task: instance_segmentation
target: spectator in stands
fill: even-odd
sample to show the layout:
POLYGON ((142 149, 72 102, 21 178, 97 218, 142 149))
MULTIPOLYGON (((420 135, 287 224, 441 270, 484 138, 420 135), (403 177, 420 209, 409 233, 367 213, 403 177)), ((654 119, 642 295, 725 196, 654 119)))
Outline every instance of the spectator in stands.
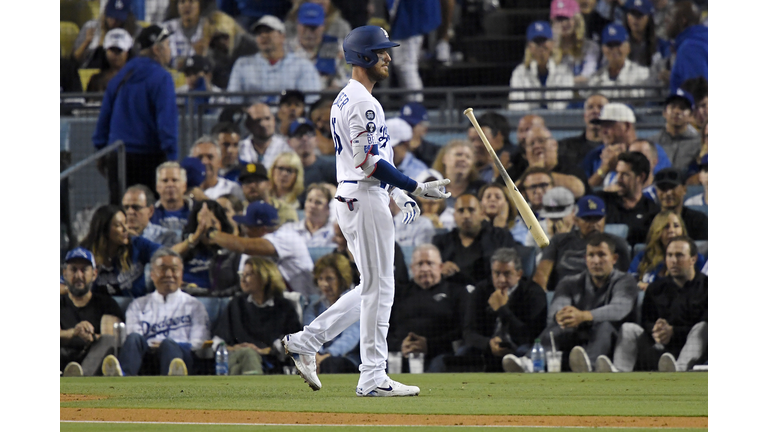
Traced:
POLYGON ((187 188, 187 177, 186 170, 182 168, 178 162, 166 162, 157 167, 156 172, 156 190, 160 197, 159 202, 150 218, 150 222, 175 232, 180 236, 183 229, 186 225, 188 216, 192 205, 191 201, 184 194, 187 188))
POLYGON ((597 196, 603 199, 606 205, 606 223, 615 224, 624 224, 628 226, 629 230, 626 240, 631 245, 643 242, 646 237, 652 221, 659 210, 659 206, 652 200, 643 195, 643 186, 650 173, 650 164, 647 158, 640 152, 626 152, 619 155, 616 167, 617 177, 617 192, 598 192, 597 196))
POLYGON ((542 127, 546 127, 544 119, 541 116, 529 114, 522 117, 520 119, 517 126, 516 133, 517 147, 520 149, 524 148, 525 142, 525 138, 527 134, 530 129, 536 126, 542 127))
POLYGON ((341 40, 343 40, 352 29, 349 22, 343 18, 341 13, 331 0, 300 0, 295 2, 293 7, 285 19, 286 37, 291 38, 297 35, 297 21, 299 13, 299 9, 306 3, 313 3, 322 6, 324 18, 325 33, 341 40))
POLYGON ((665 120, 665 128, 651 139, 656 142, 664 149, 671 162, 671 166, 679 170, 687 170, 690 164, 695 162, 701 148, 701 137, 694 127, 689 124, 691 112, 694 106, 693 97, 686 91, 679 89, 666 99, 663 115, 665 120))
MULTIPOLYGON (((654 219, 649 230, 644 249, 636 254, 630 266, 628 272, 637 278, 639 289, 644 291, 650 283, 659 277, 667 276, 667 271, 664 259, 665 251, 672 238, 688 235, 685 224, 677 214, 669 210, 663 210, 654 219)), ((696 263, 696 269, 700 271, 706 260, 700 253, 696 263)))
POLYGON ((694 102, 694 108, 692 114, 694 121, 690 123, 701 133, 708 122, 708 83, 706 79, 702 77, 687 79, 681 86, 682 89, 692 95, 694 102))
POLYGON ((687 237, 681 236, 672 239, 666 249, 665 261, 670 275, 659 279, 648 286, 642 305, 641 324, 624 323, 620 329, 613 356, 614 365, 607 356, 601 356, 597 359, 598 372, 630 372, 634 370, 658 370, 664 372, 688 371, 707 354, 708 288, 708 277, 700 273, 695 266, 697 254, 696 243, 687 237))
POLYGON ((321 85, 322 89, 339 89, 346 85, 351 76, 351 70, 346 67, 342 45, 343 38, 330 35, 325 32, 324 19, 324 11, 321 5, 313 3, 304 3, 298 8, 297 25, 297 36, 288 38, 289 51, 312 62, 320 76, 321 85))
POLYGON ((429 218, 418 217, 410 223, 404 223, 404 217, 400 215, 401 211, 393 199, 390 198, 389 204, 389 208, 392 215, 395 228, 395 241, 402 247, 414 247, 426 243, 431 243, 432 239, 435 234, 435 227, 429 218))
POLYGON ((442 275, 452 281, 472 283, 486 279, 490 274, 490 257, 498 247, 513 247, 517 244, 508 229, 495 227, 487 220, 481 209, 479 200, 472 194, 465 193, 458 197, 456 201, 454 215, 456 227, 447 233, 434 236, 432 242, 439 249, 442 259, 442 275))
POLYGON ((582 170, 576 167, 563 164, 559 162, 558 157, 559 150, 557 141, 553 139, 550 131, 544 127, 534 127, 529 130, 524 147, 528 168, 541 168, 551 173, 554 180, 554 185, 566 187, 573 192, 575 196, 579 197, 585 194, 587 180, 582 170))
POLYGON ((244 351, 240 356, 246 356, 248 367, 243 367, 243 372, 253 371, 257 373, 282 373, 285 356, 279 341, 285 335, 301 330, 301 324, 295 308, 291 302, 282 296, 287 287, 276 264, 267 258, 259 257, 249 257, 242 267, 240 284, 243 293, 234 297, 223 311, 213 331, 215 347, 222 342, 235 352, 244 351), (258 354, 254 359, 253 352, 258 354))
POLYGON ((656 192, 658 196, 661 209, 673 211, 680 216, 688 229, 688 236, 696 240, 708 240, 708 216, 702 213, 683 206, 683 199, 686 193, 686 188, 683 177, 681 172, 672 168, 668 168, 658 172, 655 179, 656 192))
POLYGON ((213 11, 207 14, 212 29, 207 53, 207 57, 213 64, 212 81, 215 85, 223 89, 227 88, 232 68, 236 60, 241 57, 255 54, 258 50, 255 39, 245 30, 249 27, 244 28, 228 15, 220 11, 213 11))
POLYGON ((303 118, 305 113, 306 106, 305 101, 305 97, 302 92, 295 90, 284 90, 281 95, 276 116, 279 123, 278 128, 278 133, 286 138, 289 134, 289 128, 292 123, 299 118, 303 118))
POLYGON ((184 265, 180 256, 171 250, 163 248, 153 254, 151 260, 151 277, 156 288, 154 292, 132 301, 126 312, 126 329, 127 337, 120 350, 118 359, 113 355, 107 355, 102 364, 103 376, 135 376, 142 372, 147 373, 150 368, 141 366, 152 364, 154 359, 160 360, 160 375, 187 375, 193 364, 192 352, 200 349, 204 341, 209 339, 209 319, 205 306, 197 299, 179 289, 181 285, 184 265))
POLYGON ((240 137, 239 128, 234 123, 222 122, 213 127, 211 134, 215 139, 221 150, 221 167, 218 174, 225 179, 233 181, 238 181, 238 177, 240 173, 239 154, 239 147, 240 137))
POLYGON ((700 17, 698 9, 691 1, 681 1, 674 4, 672 11, 667 17, 666 26, 667 37, 674 43, 676 56, 671 72, 669 86, 670 92, 675 92, 687 79, 701 77, 708 80, 708 27, 700 24, 700 17))
POLYGON ((217 0, 216 2, 219 10, 235 18, 242 27, 247 29, 252 27, 258 21, 265 16, 276 16, 279 20, 283 20, 291 7, 290 2, 278 0, 271 0, 255 2, 248 0, 217 0))
POLYGON ((273 207, 277 209, 279 220, 281 225, 292 221, 298 221, 297 213, 295 209, 287 205, 281 201, 269 195, 270 184, 267 172, 263 165, 250 163, 243 166, 239 178, 247 203, 250 204, 259 201, 265 201, 273 207))
POLYGON ((438 172, 445 178, 451 179, 451 183, 446 186, 446 190, 452 194, 452 197, 445 200, 448 207, 453 208, 457 196, 466 193, 472 194, 476 193, 485 182, 478 178, 478 175, 474 165, 474 158, 473 147, 469 142, 462 140, 453 140, 444 146, 437 155, 433 167, 438 172))
POLYGON ((480 200, 481 211, 492 226, 510 230, 515 223, 515 218, 517 211, 511 200, 507 196, 506 188, 502 185, 497 183, 483 185, 478 192, 478 196, 480 200))
POLYGON ((213 28, 207 17, 201 14, 208 0, 176 0, 178 17, 166 21, 162 24, 170 33, 171 63, 172 69, 183 70, 187 58, 195 55, 206 56, 212 34, 213 28))
POLYGON ((600 125, 591 122, 599 118, 603 107, 608 103, 608 99, 604 96, 600 94, 594 94, 586 99, 584 106, 584 119, 585 127, 584 131, 581 135, 561 140, 558 143, 558 159, 562 164, 573 167, 580 166, 582 162, 589 152, 602 144, 600 136, 600 125))
MULTIPOLYGON (((479 117, 477 120, 480 127, 505 168, 509 168, 511 163, 512 155, 516 153, 516 150, 509 141, 510 127, 505 117, 498 113, 493 111, 488 111, 479 117)), ((474 162, 480 179, 489 184, 499 174, 492 159, 480 137, 476 129, 471 124, 467 130, 467 138, 472 144, 474 151, 474 162)))
POLYGON ((97 266, 97 275, 92 288, 95 293, 114 295, 122 295, 136 298, 144 295, 148 292, 144 276, 144 266, 150 262, 150 256, 162 246, 144 238, 130 235, 126 226, 126 217, 124 212, 120 207, 112 205, 105 205, 97 209, 93 216, 87 236, 82 242, 81 246, 93 252, 97 266))
MULTIPOLYGON (((212 83, 213 76, 211 62, 205 57, 196 54, 186 58, 182 64, 180 69, 184 74, 186 83, 176 89, 177 94, 181 94, 189 92, 206 92, 221 93, 224 91, 212 83)), ((219 104, 224 104, 229 102, 227 96, 211 96, 207 98, 203 95, 192 99, 191 103, 193 108, 193 112, 198 112, 198 105, 219 104)), ((203 113, 217 115, 221 109, 212 107, 206 108, 203 113)), ((186 104, 189 100, 183 97, 179 97, 180 105, 186 104)))
POLYGON ((479 282, 470 294, 463 336, 466 346, 471 347, 467 352, 481 354, 486 372, 502 372, 502 357, 511 353, 522 357, 532 347, 534 340, 546 327, 547 317, 547 300, 545 291, 534 282, 527 279, 523 274, 521 258, 513 248, 500 248, 495 251, 491 258, 491 278, 479 282))
POLYGON ((708 156, 706 153, 703 157, 699 166, 700 167, 697 176, 698 181, 703 187, 703 192, 692 196, 684 201, 684 206, 698 206, 708 209, 708 156))
POLYGON ((390 40, 401 45, 398 51, 393 52, 392 64, 401 87, 409 90, 407 97, 408 101, 422 102, 423 98, 422 90, 423 84, 418 70, 419 56, 423 42, 424 35, 429 33, 440 25, 441 16, 440 9, 440 0, 424 0, 417 2, 399 2, 387 6, 393 8, 389 11, 392 18, 390 40))
POLYGON ((600 128, 600 137, 603 144, 590 151, 582 162, 582 166, 588 178, 589 185, 594 187, 615 185, 617 177, 615 173, 615 168, 618 161, 618 155, 627 151, 627 145, 636 140, 636 134, 634 126, 636 119, 633 111, 626 105, 618 103, 609 103, 604 106, 598 118, 589 121, 600 128))
MULTIPOLYGON (((453 216, 453 208, 447 207, 446 200, 429 200, 418 197, 415 198, 421 210, 421 217, 429 219, 435 228, 442 228, 449 230, 455 227, 455 222, 453 216)), ((430 169, 421 174, 418 178, 414 179, 418 182, 425 182, 439 180, 444 178, 436 169, 430 169)))
POLYGON ((399 117, 406 121, 412 128, 412 137, 408 144, 410 152, 418 159, 425 163, 428 166, 432 166, 436 156, 440 149, 440 146, 424 139, 428 131, 429 125, 429 118, 426 108, 418 102, 410 102, 402 106, 399 117))
POLYGON ((550 9, 550 20, 553 32, 554 48, 552 55, 556 64, 566 64, 574 76, 573 80, 575 85, 585 85, 597 68, 600 55, 600 46, 588 36, 584 17, 580 12, 577 0, 553 0, 550 9))
POLYGON ((669 40, 666 33, 666 17, 670 14, 675 1, 676 0, 653 0, 654 11, 653 12, 653 19, 656 31, 657 38, 669 40))
MULTIPOLYGON (((514 69, 510 81, 510 86, 513 90, 520 89, 544 89, 548 87, 574 87, 574 76, 573 69, 566 63, 561 62, 557 63, 552 56, 554 46, 552 30, 549 24, 545 21, 537 21, 530 24, 526 32, 527 43, 524 61, 514 69)), ((554 99, 570 99, 574 97, 572 91, 516 91, 509 92, 509 100, 508 109, 518 111, 529 111, 536 108, 547 108, 553 110, 561 110, 567 107, 567 101, 537 102, 511 102, 518 101, 541 99, 549 100, 554 99)))
POLYGON ((113 324, 125 320, 124 315, 116 301, 109 296, 92 292, 91 287, 97 274, 96 263, 92 253, 86 249, 79 247, 67 252, 64 262, 63 278, 68 290, 60 296, 60 368, 64 376, 95 376, 105 356, 112 353, 114 345, 113 324))
POLYGON ((656 196, 654 184, 655 172, 660 171, 664 167, 660 167, 658 153, 655 145, 647 140, 639 139, 628 146, 627 150, 629 152, 638 152, 643 154, 649 161, 650 171, 646 180, 643 184, 642 194, 646 197, 658 204, 658 197, 656 196))
POLYGON ((184 195, 189 197, 192 200, 207 200, 208 198, 200 187, 206 179, 206 168, 202 161, 196 157, 188 156, 183 159, 179 165, 186 172, 187 182, 186 181, 187 188, 184 195))
MULTIPOLYGON (((606 26, 603 31, 601 40, 602 46, 602 53, 606 63, 589 80, 589 87, 621 87, 646 85, 649 78, 650 72, 648 68, 640 65, 629 59, 630 47, 628 33, 622 25, 613 23, 606 26)), ((629 90, 598 90, 594 92, 604 95, 610 99, 644 97, 647 91, 639 88, 629 90)))
POLYGON ((411 178, 415 178, 428 169, 427 165, 415 157, 409 150, 408 144, 413 135, 411 126, 404 120, 400 118, 395 117, 386 120, 387 132, 389 136, 389 145, 391 146, 393 154, 393 161, 396 168, 405 175, 411 178))
POLYGON ((219 174, 222 164, 222 152, 215 138, 208 135, 204 135, 197 139, 190 150, 190 156, 198 159, 205 165, 205 179, 200 186, 204 193, 209 199, 214 200, 223 195, 229 194, 244 197, 240 186, 237 182, 220 177, 219 174))
POLYGON ((316 129, 315 125, 305 117, 301 117, 292 122, 288 131, 288 143, 290 147, 299 156, 304 172, 304 182, 305 190, 299 196, 300 207, 304 208, 306 196, 308 192, 308 186, 314 183, 326 183, 334 185, 337 183, 336 178, 336 168, 335 161, 324 158, 318 157, 316 129))
POLYGON ((333 241, 333 221, 330 216, 330 203, 333 197, 328 189, 317 183, 313 183, 308 186, 307 191, 307 198, 305 204, 305 218, 297 222, 291 222, 285 225, 285 229, 293 230, 296 236, 302 240, 308 248, 327 247, 332 247, 335 245, 333 241))
POLYGON ((424 353, 424 372, 445 372, 444 358, 454 354, 452 343, 462 338, 462 328, 465 314, 467 291, 463 285, 447 281, 441 274, 441 252, 433 244, 423 244, 415 248, 412 256, 411 269, 414 278, 407 285, 397 287, 398 294, 395 299, 389 321, 388 345, 393 352, 398 352, 406 358, 412 353, 424 353))
MULTIPOLYGON (((278 93, 284 90, 299 90, 305 92, 316 92, 322 90, 320 76, 312 63, 306 59, 285 51, 285 26, 276 16, 266 15, 257 21, 252 30, 255 37, 259 52, 253 55, 239 58, 233 66, 227 89, 230 92, 247 92, 270 91, 278 93)), ((245 99, 241 96, 233 96, 232 101, 236 103, 246 102, 253 103, 255 98, 245 99)), ((278 97, 258 97, 261 102, 278 102, 278 97)))
POLYGON ((260 163, 266 167, 271 167, 277 155, 291 150, 287 142, 284 137, 275 133, 275 119, 269 107, 263 103, 255 103, 246 109, 245 126, 246 130, 251 133, 239 143, 239 159, 245 163, 260 163))
POLYGON ((243 262, 251 255, 267 257, 276 262, 281 273, 291 291, 298 292, 306 296, 316 293, 317 289, 313 284, 311 275, 313 264, 306 245, 298 239, 293 230, 283 229, 278 229, 279 220, 277 210, 266 202, 258 201, 247 206, 245 215, 238 215, 233 218, 238 223, 243 225, 247 238, 243 238, 215 230, 208 234, 215 244, 232 251, 243 254, 240 265, 242 272, 243 262))
POLYGON ((152 242, 160 244, 166 247, 171 247, 180 242, 181 238, 175 232, 156 224, 150 222, 155 210, 154 201, 154 195, 149 188, 143 185, 135 185, 128 188, 122 198, 122 206, 125 212, 126 218, 126 227, 129 235, 144 238, 152 242))
MULTIPOLYGON (((562 187, 554 187, 545 193, 542 199, 542 208, 539 213, 540 218, 541 216, 540 224, 547 234, 548 238, 551 239, 558 234, 571 232, 575 225, 575 198, 569 189, 562 187)), ((538 247, 530 231, 525 238, 524 245, 538 247)))
POLYGON ((283 202, 288 206, 298 210, 299 204, 298 197, 304 192, 304 175, 303 166, 299 157, 296 153, 291 150, 277 156, 269 171, 270 184, 269 195, 283 202))
POLYGON ((584 18, 585 24, 585 33, 588 39, 599 41, 605 26, 611 23, 611 20, 605 18, 596 10, 597 0, 578 0, 579 4, 580 12, 584 18))
MULTIPOLYGON (((550 334, 553 334, 557 349, 566 352, 570 352, 568 361, 563 360, 563 370, 577 372, 591 372, 596 364, 598 356, 610 354, 619 327, 625 322, 631 321, 634 315, 638 289, 633 277, 615 268, 618 260, 617 246, 610 235, 602 233, 593 233, 587 238, 586 252, 587 270, 565 279, 558 283, 548 314, 547 327, 539 337, 546 352, 552 350, 550 334)), ((530 358, 521 359, 511 353, 503 358, 503 369, 508 372, 532 371, 530 358)))
MULTIPOLYGON (((544 168, 540 167, 529 167, 523 174, 520 179, 516 181, 516 185, 520 185, 519 190, 536 216, 541 211, 543 204, 543 196, 551 189, 555 186, 553 174, 544 168)), ((511 231, 515 240, 519 243, 523 244, 529 233, 526 223, 520 215, 515 215, 515 224, 511 231)))
POLYGON ((137 24, 136 17, 130 12, 132 0, 108 0, 98 18, 87 21, 82 27, 73 45, 73 57, 82 68, 93 68, 100 67, 98 52, 103 45, 108 32, 117 28, 124 29, 131 36, 136 36, 141 31, 141 27, 137 24))
POLYGON ((133 58, 131 50, 133 46, 133 40, 130 34, 125 30, 121 28, 115 28, 106 33, 104 40, 104 48, 106 61, 102 63, 99 72, 91 77, 87 86, 86 92, 104 92, 107 88, 108 82, 120 71, 127 61, 133 58))
POLYGON ((238 224, 233 219, 234 215, 242 214, 244 210, 243 200, 231 194, 227 194, 220 197, 215 200, 223 209, 230 224, 233 228, 232 235, 240 236, 240 232, 238 224))
POLYGON ((331 108, 335 99, 326 97, 318 100, 310 106, 310 119, 316 128, 317 146, 321 155, 334 156, 335 160, 335 145, 331 136, 330 119, 331 108))
MULTIPOLYGON (((129 61, 110 82, 104 95, 97 124, 92 139, 95 149, 101 149, 119 140, 125 143, 126 160, 125 185, 130 186, 136 184, 152 185, 155 168, 166 160, 173 161, 178 158, 178 117, 173 80, 170 74, 163 66, 168 64, 170 53, 168 45, 168 31, 155 25, 143 29, 137 40, 141 50, 139 56, 129 61)), ((120 198, 118 189, 117 156, 102 159, 101 166, 107 168, 110 187, 110 202, 118 203, 120 198)))
POLYGON ((231 296, 239 292, 237 273, 240 262, 240 254, 224 249, 213 243, 207 236, 207 232, 211 229, 233 234, 235 230, 227 217, 224 209, 214 200, 196 201, 191 211, 188 223, 183 232, 184 241, 183 246, 177 249, 184 262, 183 282, 185 282, 184 291, 195 296, 211 296, 224 297, 231 296))
MULTIPOLYGON (((311 296, 303 315, 303 324, 307 325, 332 305, 342 296, 354 288, 352 281, 352 271, 350 263, 343 255, 333 253, 321 257, 315 264, 313 273, 315 283, 320 290, 320 294, 311 296)), ((316 355, 316 362, 319 373, 356 373, 361 362, 358 346, 360 339, 359 321, 347 328, 331 341, 325 344, 316 355)))
POLYGON ((658 38, 656 32, 656 25, 651 15, 653 14, 653 6, 651 0, 630 0, 625 3, 626 13, 624 17, 623 25, 629 32, 630 53, 628 58, 639 65, 651 68, 656 63, 669 56, 669 47, 666 40, 658 38))
MULTIPOLYGON (((549 291, 554 291, 558 283, 567 276, 575 275, 587 269, 585 257, 587 238, 593 232, 603 232, 605 228, 605 203, 598 196, 586 195, 578 200, 574 210, 576 228, 566 233, 558 234, 551 239, 550 244, 542 252, 542 256, 532 280, 549 291)), ((625 240, 609 233, 615 245, 618 256, 617 269, 623 271, 628 269, 630 261, 629 246, 625 240)))

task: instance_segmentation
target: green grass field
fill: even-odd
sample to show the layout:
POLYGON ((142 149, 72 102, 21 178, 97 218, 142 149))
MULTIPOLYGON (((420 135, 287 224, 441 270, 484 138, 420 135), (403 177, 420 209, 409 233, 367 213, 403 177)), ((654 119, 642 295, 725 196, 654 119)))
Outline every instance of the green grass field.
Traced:
MULTIPOLYGON (((60 393, 105 396, 107 399, 61 403, 61 407, 94 408, 144 408, 364 413, 403 414, 527 415, 626 416, 708 416, 707 393, 708 377, 706 373, 677 373, 582 374, 565 373, 561 374, 427 374, 392 377, 421 387, 421 396, 414 398, 358 398, 353 394, 358 375, 322 375, 323 389, 314 393, 297 376, 195 377, 61 378, 60 393)), ((109 424, 108 431, 221 431, 232 432, 250 429, 246 426, 162 425, 109 424)), ((259 426, 259 430, 285 432, 289 431, 330 430, 321 426, 259 426)), ((104 424, 62 423, 61 430, 86 431, 106 429, 104 424)), ((445 427, 407 427, 420 431, 446 430, 445 427)), ((406 428, 381 426, 376 431, 402 430, 406 428)), ((537 432, 551 429, 536 427, 537 432)), ((556 430, 578 430, 573 427, 556 430)), ((527 430, 516 426, 513 430, 527 430)))

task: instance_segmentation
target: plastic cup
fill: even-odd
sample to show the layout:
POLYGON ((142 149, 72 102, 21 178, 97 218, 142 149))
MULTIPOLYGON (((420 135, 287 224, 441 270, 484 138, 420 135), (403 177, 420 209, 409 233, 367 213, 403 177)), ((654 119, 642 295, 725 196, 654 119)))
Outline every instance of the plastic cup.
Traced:
POLYGON ((549 372, 561 372, 562 351, 546 351, 547 371, 549 372))
POLYGON ((409 368, 411 374, 419 374, 424 373, 424 361, 425 353, 408 353, 409 368))
POLYGON ((388 373, 393 374, 400 374, 402 371, 402 352, 388 352, 388 373))

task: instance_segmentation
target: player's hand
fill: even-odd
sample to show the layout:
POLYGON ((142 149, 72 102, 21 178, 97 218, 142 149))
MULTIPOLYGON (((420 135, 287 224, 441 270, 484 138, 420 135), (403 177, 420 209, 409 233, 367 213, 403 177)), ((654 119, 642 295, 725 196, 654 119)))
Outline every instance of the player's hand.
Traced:
POLYGON ((409 197, 406 193, 400 191, 400 193, 394 194, 393 198, 395 202, 400 209, 403 215, 403 220, 401 221, 405 224, 409 224, 418 218, 421 213, 420 209, 415 201, 409 197))
POLYGON ((450 183, 450 179, 444 179, 442 180, 438 180, 425 183, 418 183, 416 188, 413 193, 413 195, 432 200, 436 200, 448 198, 451 196, 451 192, 445 192, 445 186, 450 183))

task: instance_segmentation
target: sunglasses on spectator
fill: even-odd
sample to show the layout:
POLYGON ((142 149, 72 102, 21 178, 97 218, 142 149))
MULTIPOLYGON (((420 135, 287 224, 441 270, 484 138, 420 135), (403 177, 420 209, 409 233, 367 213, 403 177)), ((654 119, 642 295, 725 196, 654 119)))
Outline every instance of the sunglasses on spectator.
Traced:
POLYGON ((540 184, 535 184, 523 187, 527 190, 528 190, 532 191, 536 189, 540 189, 544 190, 549 187, 551 187, 551 183, 538 183, 540 184))
POLYGON ((292 167, 287 167, 277 166, 276 165, 275 170, 277 170, 285 172, 289 174, 293 174, 297 173, 298 170, 297 169, 292 167))
POLYGON ((120 54, 124 52, 124 50, 123 50, 118 47, 111 47, 107 49, 114 54, 120 54))

